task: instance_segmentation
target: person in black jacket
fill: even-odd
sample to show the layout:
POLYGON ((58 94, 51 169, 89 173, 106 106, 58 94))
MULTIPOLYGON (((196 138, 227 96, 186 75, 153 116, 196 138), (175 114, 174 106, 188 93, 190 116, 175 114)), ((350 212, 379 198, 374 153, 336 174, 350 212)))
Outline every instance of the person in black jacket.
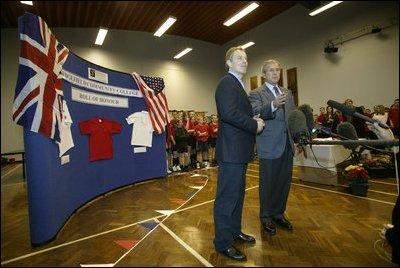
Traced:
POLYGON ((391 246, 392 250, 392 262, 398 266, 399 266, 400 262, 400 250, 399 246, 400 240, 399 226, 400 222, 400 206, 399 195, 397 199, 397 200, 392 212, 392 224, 391 228, 387 228, 385 232, 385 237, 389 245, 391 246))
MULTIPOLYGON (((333 133, 337 134, 337 126, 339 125, 340 121, 338 116, 334 111, 333 107, 328 105, 326 108, 326 113, 324 118, 323 119, 322 125, 330 129, 333 133)), ((329 135, 328 137, 330 137, 329 135)))
MULTIPOLYGON (((187 131, 183 126, 183 122, 182 119, 178 119, 177 122, 175 130, 175 140, 176 142, 175 149, 178 154, 179 159, 179 163, 182 167, 183 171, 188 171, 189 169, 189 158, 188 147, 189 135, 187 131)), ((180 170, 182 169, 178 169, 178 171, 180 170)))
MULTIPOLYGON (((386 240, 392 249, 392 262, 398 266, 399 266, 400 262, 400 250, 399 246, 400 242, 400 235, 399 230, 400 226, 400 205, 399 196, 398 196, 394 207, 392 211, 392 217, 391 224, 384 224, 384 226, 381 230, 380 234, 382 238, 386 240)), ((381 128, 377 123, 371 124, 367 123, 369 129, 381 140, 389 140, 394 139, 393 133, 389 130, 381 128)), ((400 157, 399 154, 399 148, 400 147, 396 146, 391 148, 396 155, 397 165, 397 169, 399 166, 398 162, 400 157)))
POLYGON ((233 240, 243 243, 255 243, 255 238, 242 232, 241 226, 242 212, 245 193, 247 163, 254 159, 255 137, 257 133, 261 132, 264 126, 264 121, 253 115, 253 111, 243 84, 242 79, 243 75, 247 72, 247 56, 244 50, 240 47, 233 47, 228 50, 225 57, 226 64, 229 68, 229 72, 220 80, 215 93, 215 97, 219 121, 219 126, 218 137, 216 147, 215 157, 218 162, 218 176, 216 196, 214 204, 214 215, 215 233, 214 246, 217 251, 234 260, 245 261, 247 256, 233 246, 233 240))

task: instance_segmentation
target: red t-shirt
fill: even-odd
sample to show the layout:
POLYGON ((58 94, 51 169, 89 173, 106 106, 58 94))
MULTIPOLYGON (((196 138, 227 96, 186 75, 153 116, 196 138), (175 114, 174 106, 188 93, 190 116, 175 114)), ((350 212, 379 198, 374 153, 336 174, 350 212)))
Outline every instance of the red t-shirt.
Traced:
POLYGON ((169 148, 173 148, 172 136, 174 139, 175 137, 175 127, 173 123, 171 122, 167 124, 166 141, 166 147, 169 148))
POLYGON ((112 159, 113 157, 112 134, 116 133, 120 133, 122 129, 122 125, 120 123, 111 121, 104 118, 93 118, 79 123, 80 131, 82 135, 89 135, 90 161, 93 161, 103 159, 112 159))
POLYGON ((217 138, 218 133, 218 123, 213 123, 212 121, 209 125, 209 133, 211 138, 217 138), (216 129, 217 131, 215 131, 216 129))
POLYGON ((394 127, 398 128, 399 126, 399 109, 397 108, 391 108, 389 111, 388 118, 389 116, 389 118, 392 122, 394 127))
POLYGON ((189 120, 189 122, 187 121, 184 122, 183 127, 184 125, 187 131, 188 131, 189 135, 193 136, 197 135, 195 133, 195 125, 196 127, 195 121, 189 120))
POLYGON ((317 123, 320 124, 324 123, 323 122, 323 120, 326 114, 325 113, 323 114, 318 115, 317 119, 317 123))
POLYGON ((207 124, 197 124, 195 127, 196 139, 197 141, 201 141, 204 142, 208 141, 208 139, 209 129, 207 124), (204 136, 199 136, 200 133, 205 133, 208 135, 204 136))

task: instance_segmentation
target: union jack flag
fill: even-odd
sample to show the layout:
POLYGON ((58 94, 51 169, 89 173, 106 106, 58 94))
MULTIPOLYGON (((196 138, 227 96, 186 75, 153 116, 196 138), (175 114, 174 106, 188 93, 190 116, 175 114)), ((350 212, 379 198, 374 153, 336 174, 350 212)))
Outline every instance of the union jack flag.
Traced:
POLYGON ((163 89, 165 87, 163 79, 158 77, 151 77, 138 74, 134 72, 132 75, 142 94, 146 104, 152 124, 155 133, 160 134, 165 131, 166 125, 170 122, 168 105, 165 93, 163 89))
POLYGON ((13 107, 13 113, 12 117, 14 122, 27 128, 34 132, 42 134, 52 139, 59 140, 57 124, 62 120, 62 82, 61 69, 68 56, 69 50, 55 39, 56 38, 51 32, 46 23, 39 17, 30 13, 26 13, 19 18, 18 25, 19 25, 20 51, 18 76, 13 107))

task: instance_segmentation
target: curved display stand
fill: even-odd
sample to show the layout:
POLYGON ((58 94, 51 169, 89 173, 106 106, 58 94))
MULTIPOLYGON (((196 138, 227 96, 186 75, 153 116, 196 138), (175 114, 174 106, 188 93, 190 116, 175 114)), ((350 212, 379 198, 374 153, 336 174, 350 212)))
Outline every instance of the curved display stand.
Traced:
MULTIPOLYGON (((85 79, 86 83, 72 83, 63 78, 63 92, 72 120, 71 132, 75 146, 70 149, 60 159, 58 144, 53 140, 43 135, 24 129, 24 137, 26 156, 27 179, 30 222, 31 243, 36 246, 53 240, 73 212, 89 201, 109 191, 123 186, 141 181, 166 176, 165 134, 153 135, 151 147, 137 146, 131 145, 132 125, 128 125, 126 118, 133 113, 147 110, 145 102, 140 93, 133 96, 114 95, 96 90, 94 86, 86 87, 88 81, 126 90, 140 92, 132 76, 128 74, 109 70, 86 61, 71 53, 63 67, 63 71, 73 74, 74 80, 85 79), (89 136, 80 134, 79 123, 90 119, 99 117, 105 118, 118 123, 122 126, 121 132, 112 134, 112 158, 90 161, 89 136), (124 98, 128 103, 127 107, 112 107, 104 105, 100 102, 92 104, 84 103, 85 94, 93 96, 105 96, 111 98, 124 98), (91 70, 107 75, 108 84, 90 80, 88 77, 91 70), (70 93, 74 91, 84 94, 72 101, 70 93)), ((35 104, 28 109, 37 109, 35 104)))

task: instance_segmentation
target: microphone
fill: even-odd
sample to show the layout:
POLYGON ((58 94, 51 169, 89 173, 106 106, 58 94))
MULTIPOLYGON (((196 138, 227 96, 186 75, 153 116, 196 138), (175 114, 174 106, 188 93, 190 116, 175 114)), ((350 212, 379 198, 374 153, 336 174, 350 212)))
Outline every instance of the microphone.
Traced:
POLYGON ((369 149, 379 151, 379 152, 392 154, 392 152, 390 151, 386 151, 378 149, 369 146, 388 146, 390 147, 395 146, 399 146, 399 139, 392 139, 390 140, 314 140, 310 142, 314 145, 340 145, 347 146, 345 145, 358 146, 363 146, 369 149))
POLYGON ((305 115, 300 111, 296 109, 290 112, 288 116, 288 121, 289 129, 290 133, 293 138, 294 142, 300 145, 304 154, 304 157, 307 158, 307 153, 304 147, 306 145, 310 142, 310 138, 308 130, 307 131, 306 120, 305 115))
POLYGON ((306 123, 306 119, 303 113, 296 109, 290 112, 288 118, 289 131, 295 142, 296 143, 298 143, 302 145, 307 145, 309 142, 309 137, 307 128, 306 123))
MULTIPOLYGON (((343 122, 338 125, 337 130, 338 134, 349 140, 358 140, 358 137, 356 131, 354 127, 351 123, 347 122, 343 122)), ((358 146, 359 145, 352 143, 354 144, 343 144, 344 147, 348 149, 355 150, 358 146)))
POLYGON ((330 128, 326 127, 316 124, 317 125, 314 125, 313 131, 321 131, 330 136, 334 137, 338 137, 340 136, 333 132, 332 131, 330 128))
POLYGON ((357 117, 373 124, 376 123, 378 123, 380 127, 387 129, 389 129, 389 126, 379 121, 368 117, 357 112, 356 112, 354 108, 350 107, 338 102, 332 100, 328 100, 327 104, 332 107, 336 109, 341 111, 342 113, 346 115, 353 116, 357 117))
MULTIPOLYGON (((313 111, 310 105, 306 104, 303 104, 298 107, 299 110, 302 111, 305 116, 306 122, 310 135, 311 136, 313 132, 317 131, 321 131, 330 136, 337 137, 338 137, 338 135, 332 132, 330 128, 322 126, 318 124, 314 124, 314 120, 313 111)), ((310 147, 312 144, 313 143, 310 143, 310 147)))
MULTIPOLYGON (((350 122, 344 122, 339 124, 337 128, 338 134, 332 133, 328 128, 317 125, 316 124, 314 128, 319 129, 328 134, 331 134, 332 136, 341 138, 343 140, 329 141, 311 141, 311 144, 316 145, 343 145, 344 147, 353 151, 353 156, 357 160, 359 158, 354 150, 359 146, 361 146, 370 150, 371 150, 383 153, 392 153, 392 152, 379 149, 370 146, 399 146, 399 140, 394 138, 389 140, 358 140, 358 136, 354 127, 350 122)), ((394 147, 396 151, 396 147, 394 147)))
POLYGON ((298 109, 299 110, 305 115, 305 120, 310 136, 314 127, 314 118, 312 109, 310 105, 306 104, 303 104, 299 106, 298 109))

